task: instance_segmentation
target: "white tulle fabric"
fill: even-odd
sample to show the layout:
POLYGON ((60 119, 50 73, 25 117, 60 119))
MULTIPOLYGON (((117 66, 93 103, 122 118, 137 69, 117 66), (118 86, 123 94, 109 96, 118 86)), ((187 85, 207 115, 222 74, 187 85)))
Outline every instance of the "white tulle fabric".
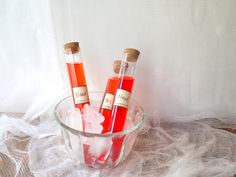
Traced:
POLYGON ((157 118, 149 117, 146 121, 130 154, 126 160, 116 168, 97 170, 89 168, 81 164, 77 165, 73 164, 69 156, 63 143, 63 139, 60 133, 60 128, 58 124, 55 120, 53 115, 50 110, 49 112, 30 122, 22 119, 18 119, 17 116, 13 117, 2 115, 0 119, 1 128, 0 133, 0 162, 1 166, 0 171, 0 176, 9 177, 32 177, 76 177, 81 176, 85 177, 98 176, 115 177, 137 176, 184 177, 233 177, 236 172, 236 135, 227 131, 211 128, 207 124, 195 121, 187 122, 170 123, 166 122, 160 123, 157 118))

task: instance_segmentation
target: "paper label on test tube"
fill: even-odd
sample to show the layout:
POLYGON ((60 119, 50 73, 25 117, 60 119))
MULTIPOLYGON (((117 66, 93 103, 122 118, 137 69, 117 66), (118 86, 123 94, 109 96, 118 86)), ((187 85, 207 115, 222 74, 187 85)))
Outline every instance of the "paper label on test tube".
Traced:
POLYGON ((131 93, 125 90, 121 89, 117 89, 117 90, 114 103, 115 106, 119 106, 121 107, 128 108, 129 103, 131 95, 131 93))
POLYGON ((107 93, 106 93, 102 104, 102 108, 105 109, 112 110, 113 101, 115 96, 113 94, 107 93))
POLYGON ((88 97, 87 93, 88 95, 87 87, 85 86, 81 86, 77 87, 73 87, 73 91, 74 99, 75 104, 87 103, 88 101, 88 97))

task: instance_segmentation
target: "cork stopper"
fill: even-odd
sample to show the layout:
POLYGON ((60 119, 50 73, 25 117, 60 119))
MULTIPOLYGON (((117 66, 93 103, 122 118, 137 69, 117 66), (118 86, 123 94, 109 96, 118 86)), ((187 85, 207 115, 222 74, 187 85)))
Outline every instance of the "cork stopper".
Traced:
MULTIPOLYGON (((113 63, 113 71, 117 74, 119 74, 122 62, 121 60, 115 60, 113 63)), ((125 63, 125 72, 128 68, 128 63, 125 63)))
POLYGON ((124 53, 125 53, 127 57, 127 61, 132 62, 136 62, 138 58, 140 53, 137 49, 131 48, 126 48, 125 50, 124 48, 124 53))
POLYGON ((79 46, 79 42, 68 42, 70 43, 65 43, 64 46, 65 53, 72 53, 73 54, 79 52, 80 48, 79 46))

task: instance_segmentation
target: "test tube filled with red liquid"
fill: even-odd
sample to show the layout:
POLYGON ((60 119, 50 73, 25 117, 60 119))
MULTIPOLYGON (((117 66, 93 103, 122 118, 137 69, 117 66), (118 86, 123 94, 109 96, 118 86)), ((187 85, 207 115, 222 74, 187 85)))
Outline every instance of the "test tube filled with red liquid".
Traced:
MULTIPOLYGON (((110 127, 112 119, 111 118, 113 105, 116 91, 118 82, 120 69, 122 61, 120 60, 115 60, 113 63, 113 68, 114 74, 110 77, 108 79, 105 91, 100 108, 99 112, 105 117, 104 121, 102 125, 103 127, 102 133, 112 132, 111 131, 111 127, 110 127)), ((108 151, 104 151, 99 157, 98 159, 100 163, 105 163, 106 158, 109 154, 109 152, 108 151)))
MULTIPOLYGON (((100 113, 105 117, 103 124, 103 129, 102 133, 113 132, 119 132, 123 130, 125 122, 129 104, 130 97, 131 95, 134 82, 134 73, 137 60, 140 52, 138 50, 130 48, 124 49, 124 57, 123 61, 117 60, 114 61, 113 68, 115 74, 108 79, 106 88, 105 92, 100 109, 100 113)), ((113 143, 111 151, 112 151, 112 158, 114 162, 117 159, 120 153, 124 137, 113 139, 113 143)), ((108 152, 104 152, 99 158, 100 162, 104 162, 108 152)))
POLYGON ((124 58, 122 61, 120 70, 118 78, 116 91, 115 95, 114 104, 112 110, 111 120, 112 120, 110 125, 112 132, 119 132, 123 130, 126 117, 128 110, 129 103, 131 96, 132 91, 134 82, 134 73, 137 60, 140 53, 138 50, 131 48, 126 48, 124 51, 124 58))
POLYGON ((69 76, 71 87, 72 94, 75 107, 79 108, 81 110, 85 104, 89 104, 89 97, 84 69, 81 57, 79 43, 77 42, 69 42, 71 43, 66 43, 64 46, 66 62, 69 76))
MULTIPOLYGON (((110 127, 111 132, 121 132, 124 128, 126 118, 129 104, 134 83, 134 75, 136 63, 140 53, 138 50, 131 48, 128 48, 124 49, 124 58, 122 61, 118 78, 116 91, 113 105, 112 110, 111 118, 109 127, 110 127)), ((123 141, 124 137, 120 137, 122 138, 117 138, 113 140, 112 151, 112 158, 114 162, 119 156, 123 141)))
MULTIPOLYGON (((79 43, 77 42, 69 42, 71 43, 66 43, 64 46, 66 63, 68 71, 71 88, 74 103, 75 107, 81 110, 85 104, 90 104, 89 97, 84 69, 81 57, 79 43)), ((88 150, 89 150, 89 146, 87 144, 83 144, 84 156, 84 160, 86 164, 89 164, 93 162, 92 157, 88 150)), ((86 125, 82 120, 83 131, 85 131, 85 127, 86 125)))

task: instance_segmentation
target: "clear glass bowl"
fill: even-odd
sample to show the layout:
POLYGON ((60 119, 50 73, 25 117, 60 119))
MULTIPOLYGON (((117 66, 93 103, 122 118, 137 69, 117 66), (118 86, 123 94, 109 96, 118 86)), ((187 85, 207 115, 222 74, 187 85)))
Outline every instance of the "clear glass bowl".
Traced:
MULTIPOLYGON (((56 105, 55 110, 55 116, 57 120, 61 126, 62 134, 64 138, 64 142, 73 161, 77 163, 83 163, 91 167, 96 168, 101 168, 112 167, 116 166, 126 158, 130 152, 135 141, 137 137, 137 133, 143 123, 145 115, 142 107, 133 100, 131 100, 125 124, 125 128, 122 132, 101 134, 86 132, 81 131, 82 123, 74 122, 77 120, 70 117, 74 120, 68 120, 69 114, 75 110, 72 97, 71 96, 63 99, 56 105)), ((91 104, 94 108, 99 109, 103 94, 100 92, 90 93, 91 104)))

